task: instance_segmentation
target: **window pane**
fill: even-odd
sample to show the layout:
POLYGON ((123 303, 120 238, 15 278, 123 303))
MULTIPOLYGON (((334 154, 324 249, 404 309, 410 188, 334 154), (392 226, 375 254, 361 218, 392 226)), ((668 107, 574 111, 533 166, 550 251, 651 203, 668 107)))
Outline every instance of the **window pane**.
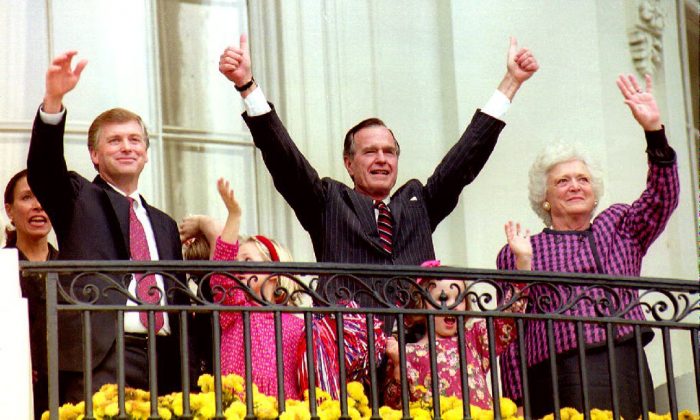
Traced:
POLYGON ((226 209, 217 192, 216 181, 220 176, 230 181, 236 197, 242 209, 241 233, 257 233, 256 195, 255 190, 255 163, 254 149, 250 146, 218 144, 210 144, 180 139, 166 138, 164 142, 166 191, 169 191, 167 207, 174 218, 178 221, 188 214, 207 214, 223 222, 227 214, 226 209))
POLYGON ((199 2, 188 0, 176 1, 158 1, 158 17, 162 91, 163 123, 166 129, 170 126, 197 131, 216 132, 240 132, 244 127, 239 115, 242 110, 242 101, 230 82, 218 72, 218 63, 220 54, 226 46, 238 43, 239 33, 244 30, 246 17, 245 1, 231 1, 199 2))

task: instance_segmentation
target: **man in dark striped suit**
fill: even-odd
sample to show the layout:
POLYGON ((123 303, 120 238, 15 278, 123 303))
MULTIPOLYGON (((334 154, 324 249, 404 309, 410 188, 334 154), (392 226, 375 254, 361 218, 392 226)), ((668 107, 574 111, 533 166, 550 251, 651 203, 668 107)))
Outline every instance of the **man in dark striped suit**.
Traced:
MULTIPOLYGON (((537 62, 529 49, 518 49, 515 39, 510 40, 506 75, 484 108, 477 110, 465 132, 443 159, 425 185, 414 178, 390 194, 396 182, 400 148, 392 132, 380 119, 372 118, 361 122, 347 132, 344 148, 344 164, 353 182, 353 188, 330 178, 321 178, 295 145, 275 111, 253 79, 246 36, 242 34, 239 47, 228 47, 220 57, 219 71, 231 81, 244 99, 246 110, 243 116, 270 172, 276 187, 293 209, 302 225, 310 233, 317 261, 322 262, 417 265, 426 260, 435 259, 432 233, 440 222, 456 207, 462 189, 475 178, 486 162, 505 123, 498 119, 506 110, 518 88, 538 70, 537 62), (389 225, 379 229, 378 220, 389 225)), ((361 281, 334 278, 321 280, 317 290, 332 301, 341 287, 347 287, 352 296, 363 306, 382 306, 381 300, 393 303, 384 293, 385 279, 365 279, 361 281), (377 292, 379 296, 369 297, 364 291, 377 292)))

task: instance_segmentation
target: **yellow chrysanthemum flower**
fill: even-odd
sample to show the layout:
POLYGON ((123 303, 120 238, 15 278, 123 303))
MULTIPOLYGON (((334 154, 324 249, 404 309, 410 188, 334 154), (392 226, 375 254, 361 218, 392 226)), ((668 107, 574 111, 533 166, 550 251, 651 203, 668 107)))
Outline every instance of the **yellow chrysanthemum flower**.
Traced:
POLYGON ((511 400, 507 398, 500 398, 500 408, 502 417, 506 418, 515 416, 517 413, 517 405, 511 400))
POLYGON ((254 406, 254 413, 257 418, 270 419, 276 418, 278 415, 276 401, 275 399, 267 398, 261 398, 260 401, 256 400, 254 406))
POLYGON ((238 375, 234 374, 229 374, 222 377, 222 387, 228 390, 231 390, 232 393, 240 393, 244 392, 245 384, 244 378, 238 375))
POLYGON ((473 417, 477 420, 494 420, 494 416, 493 411, 489 410, 482 409, 479 413, 478 417, 473 417))
POLYGON ((347 390, 348 396, 359 402, 367 398, 364 392, 364 388, 362 384, 356 381, 347 383, 347 390))
POLYGON ((165 420, 170 420, 172 419, 172 415, 171 411, 166 408, 160 407, 159 406, 158 411, 159 416, 165 420))
POLYGON ((592 409, 590 413, 591 417, 592 420, 608 420, 613 418, 612 411, 608 410, 592 409))
POLYGON ((119 410, 118 402, 114 401, 105 406, 104 412, 105 416, 112 417, 118 416, 119 410))
POLYGON ((401 420, 403 416, 402 417, 402 412, 398 410, 395 410, 387 406, 382 406, 379 410, 380 417, 384 420, 401 420))
POLYGON ((198 379, 197 385, 199 386, 202 392, 213 392, 214 390, 214 378, 212 375, 208 374, 202 374, 198 379))
POLYGON ((416 420, 431 420, 432 418, 432 412, 422 408, 413 408, 409 410, 410 414, 411 417, 416 420))
POLYGON ((247 409, 245 404, 241 401, 233 401, 229 407, 224 411, 224 415, 227 420, 240 420, 244 419, 247 413, 247 409))

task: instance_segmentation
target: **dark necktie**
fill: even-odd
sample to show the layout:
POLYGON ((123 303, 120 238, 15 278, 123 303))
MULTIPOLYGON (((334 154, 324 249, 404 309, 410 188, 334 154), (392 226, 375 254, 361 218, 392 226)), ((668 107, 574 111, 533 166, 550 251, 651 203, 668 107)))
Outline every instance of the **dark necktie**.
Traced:
POLYGON ((378 211, 378 216, 377 221, 378 231, 383 248, 389 253, 392 253, 393 245, 393 219, 390 210, 384 202, 375 199, 374 206, 378 211))
MULTIPOLYGON (((135 200, 131 197, 127 197, 129 204, 129 218, 130 254, 132 260, 137 261, 150 261, 151 258, 145 231, 135 212, 134 205, 135 200)), ((134 274, 134 279, 136 282, 136 296, 145 303, 154 304, 159 304, 161 295, 155 288, 157 288, 157 283, 154 275, 143 276, 142 274, 134 274), (154 288, 153 292, 149 294, 150 288, 154 288)), ((163 327, 164 319, 162 312, 156 312, 156 322, 155 329, 157 333, 163 327)), ((147 312, 139 312, 139 318, 144 327, 148 328, 148 319, 147 312)))

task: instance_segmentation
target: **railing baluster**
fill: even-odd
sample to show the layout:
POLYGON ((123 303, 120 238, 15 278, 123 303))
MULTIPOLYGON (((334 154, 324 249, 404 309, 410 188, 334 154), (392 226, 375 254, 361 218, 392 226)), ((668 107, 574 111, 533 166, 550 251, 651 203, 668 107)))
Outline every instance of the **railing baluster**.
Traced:
POLYGON ((309 312, 305 312, 304 315, 306 342, 306 352, 308 371, 309 390, 308 391, 309 398, 310 420, 319 420, 317 412, 316 388, 315 369, 315 364, 313 355, 314 349, 314 344, 312 338, 312 327, 313 329, 312 314, 309 312))
POLYGON ((276 368, 277 382, 278 404, 278 412, 280 413, 284 412, 286 408, 284 386, 284 367, 283 352, 281 343, 283 343, 282 320, 282 315, 280 311, 274 311, 274 318, 275 339, 276 351, 276 368))
POLYGON ((372 413, 371 420, 377 420, 381 418, 378 413, 379 401, 377 378, 377 365, 375 357, 376 347, 374 329, 374 314, 366 314, 366 321, 368 336, 369 365, 370 385, 372 413))
POLYGON ((557 368, 557 356, 554 342, 553 325, 553 321, 549 318, 546 322, 547 340, 549 354, 550 370, 551 368, 550 376, 552 385, 554 408, 554 418, 557 420, 561 420, 559 390, 557 368))
POLYGON ((675 380, 672 357, 671 341, 669 327, 662 327, 662 333, 664 352, 664 357, 666 372, 667 385, 670 409, 672 420, 678 420, 678 415, 677 398, 675 384, 675 380))
POLYGON ((700 328, 695 329, 691 329, 689 332, 691 336, 694 363, 694 367, 697 399, 698 407, 700 407, 700 328))
POLYGON ((59 371, 58 350, 58 314, 57 285, 59 278, 57 272, 49 272, 46 277, 46 312, 47 338, 46 342, 47 346, 48 387, 48 396, 50 419, 59 419, 59 414, 58 410, 59 404, 59 371))
POLYGON ((347 381, 347 376, 345 360, 344 335, 344 324, 343 315, 340 311, 335 313, 336 321, 337 345, 338 351, 339 381, 339 395, 341 412, 340 419, 349 419, 347 400, 347 389, 346 385, 347 381))
MULTIPOLYGON (((214 380, 215 404, 216 415, 219 416, 223 414, 222 401, 222 383, 221 360, 221 339, 220 316, 220 311, 214 310, 212 313, 212 334, 213 338, 212 349, 212 365, 214 380)), ((188 397, 188 411, 190 410, 188 397)), ((183 399, 183 405, 185 402, 184 397, 183 399)))
POLYGON ((467 420, 471 420, 470 403, 471 398, 470 395, 470 391, 468 381, 468 372, 465 337, 465 328, 464 328, 466 321, 464 315, 457 315, 457 325, 460 326, 457 330, 458 338, 458 346, 460 369, 460 379, 463 398, 462 401, 463 419, 467 420))
POLYGON ((431 381, 433 408, 433 419, 438 420, 441 418, 440 398, 440 382, 437 370, 437 357, 435 341, 436 341, 435 328, 435 316, 430 313, 427 317, 427 328, 429 349, 431 376, 431 381))
POLYGON ((646 380, 646 373, 647 367, 645 361, 645 356, 642 341, 640 325, 635 325, 634 328, 635 346, 637 358, 637 371, 639 382, 640 403, 641 405, 642 411, 641 415, 643 420, 648 420, 648 404, 646 392, 647 387, 646 380))
POLYGON ((527 357, 526 353, 525 336, 524 319, 516 319, 519 361, 521 377, 523 408, 524 408, 524 419, 529 420, 532 418, 531 410, 529 386, 528 373, 527 357))
POLYGON ((246 311, 242 311, 243 327, 244 349, 245 377, 246 406, 247 410, 245 418, 249 420, 255 419, 254 410, 253 391, 252 368, 251 345, 251 339, 250 312, 246 311))
POLYGON ((582 321, 577 321, 576 326, 577 348, 579 357, 580 379, 581 383, 582 397, 584 413, 584 420, 591 420, 590 413, 591 408, 590 406, 588 386, 588 378, 586 366, 586 348, 584 331, 584 327, 582 321))
POLYGON ((189 332, 188 315, 187 311, 180 311, 179 314, 180 335, 181 373, 182 396, 183 410, 183 418, 191 418, 189 406, 190 375, 189 368, 190 364, 189 345, 189 332))
POLYGON ((93 419, 92 388, 92 363, 91 322, 91 311, 85 310, 82 314, 83 330, 83 335, 82 335, 84 354, 83 355, 84 391, 83 390, 85 405, 85 419, 93 419))
POLYGON ((125 396, 125 385, 126 381, 125 376, 125 346, 124 333, 125 335, 124 326, 124 311, 117 311, 117 339, 116 343, 117 361, 117 376, 118 398, 118 404, 119 414, 117 418, 120 420, 124 420, 128 418, 126 411, 125 396))
POLYGON ((489 354, 489 362, 492 385, 493 406, 493 413, 495 418, 500 418, 501 414, 500 405, 500 396, 498 372, 498 365, 495 344, 496 340, 494 328, 494 317, 486 317, 489 354))
POLYGON ((615 342, 614 327, 612 323, 605 323, 606 329, 606 341, 608 353, 608 362, 610 382, 613 419, 618 420, 620 419, 620 411, 617 387, 617 380, 615 352, 615 342))
MULTIPOLYGON (((397 316, 398 339, 399 353, 399 362, 400 378, 402 401, 402 420, 410 420, 411 418, 409 408, 410 397, 409 390, 409 385, 407 379, 406 355, 405 351, 406 345, 405 333, 404 314, 400 312, 397 316)), ((393 374, 393 372, 389 372, 389 374, 393 374)))
POLYGON ((157 361, 155 319, 155 311, 151 310, 148 313, 148 342, 147 346, 148 350, 148 361, 150 389, 151 417, 155 418, 159 418, 157 409, 158 387, 158 381, 157 374, 158 370, 157 361))

